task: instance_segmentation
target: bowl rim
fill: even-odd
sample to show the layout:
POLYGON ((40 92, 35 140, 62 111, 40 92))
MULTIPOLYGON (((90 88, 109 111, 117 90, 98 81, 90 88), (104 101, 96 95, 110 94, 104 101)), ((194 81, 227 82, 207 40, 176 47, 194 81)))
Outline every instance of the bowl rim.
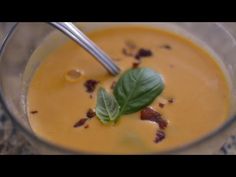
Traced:
MULTIPOLYGON (((38 143, 42 146, 46 148, 49 148, 49 152, 53 151, 57 151, 54 153, 69 154, 102 154, 100 153, 96 153, 78 150, 78 151, 63 147, 59 145, 54 144, 39 137, 37 135, 30 131, 21 124, 15 117, 8 108, 1 90, 0 88, 0 106, 1 106, 3 110, 3 114, 11 120, 14 126, 15 124, 17 129, 18 127, 25 135, 26 133, 26 139, 30 138, 34 141, 38 143)), ((179 147, 168 150, 166 150, 155 152, 151 152, 147 154, 178 154, 187 150, 189 150, 195 146, 201 145, 201 144, 227 130, 232 124, 232 123, 236 121, 236 115, 234 115, 227 120, 219 127, 207 134, 203 136, 203 137, 186 144, 179 147)), ((19 24, 19 22, 14 23, 3 39, 0 48, 0 61, 1 63, 2 55, 4 52, 4 48, 6 47, 9 40, 14 33, 17 28, 19 24)), ((235 43, 236 41, 236 40, 232 33, 226 29, 223 25, 219 23, 215 23, 218 27, 222 28, 224 32, 231 36, 229 37, 234 40, 235 43)), ((32 144, 31 140, 28 141, 32 144)), ((110 153, 106 153, 104 154, 108 154, 110 153)), ((40 154, 40 149, 39 152, 40 154)))

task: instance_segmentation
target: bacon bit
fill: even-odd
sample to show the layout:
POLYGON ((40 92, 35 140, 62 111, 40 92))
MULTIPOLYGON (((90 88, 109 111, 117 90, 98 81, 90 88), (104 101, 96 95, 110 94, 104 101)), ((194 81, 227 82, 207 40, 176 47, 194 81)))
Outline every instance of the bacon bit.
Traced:
POLYGON ((164 45, 163 45, 160 47, 168 50, 171 50, 172 48, 170 45, 166 44, 164 45))
POLYGON ((81 119, 76 123, 74 124, 74 128, 76 128, 84 125, 88 119, 87 118, 83 118, 81 119))
POLYGON ((158 130, 156 134, 156 136, 154 142, 157 143, 158 143, 164 139, 165 139, 166 135, 165 136, 165 132, 158 130))
POLYGON ((135 59, 139 60, 143 57, 148 57, 152 56, 152 54, 151 50, 141 48, 141 50, 140 48, 135 56, 135 59))
POLYGON ((170 98, 169 100, 168 98, 168 102, 171 104, 174 103, 175 99, 174 101, 174 98, 170 98))
POLYGON ((96 86, 99 82, 95 80, 87 80, 84 84, 85 88, 86 86, 86 91, 90 93, 91 93, 95 90, 96 86))
POLYGON ((141 120, 147 120, 155 122, 159 125, 160 129, 164 129, 166 128, 168 124, 166 120, 162 118, 161 114, 148 107, 144 109, 141 112, 141 120))
POLYGON ((129 57, 133 56, 132 52, 128 51, 126 51, 128 50, 124 48, 123 47, 122 52, 125 56, 129 56, 129 57))
POLYGON ((39 112, 36 110, 29 112, 32 114, 37 114, 39 112))
POLYGON ((134 62, 132 67, 134 68, 138 68, 141 63, 139 60, 138 62, 134 62))
POLYGON ((157 117, 157 122, 159 125, 160 129, 165 129, 166 128, 168 124, 166 120, 161 117, 159 117, 158 119, 157 117))
POLYGON ((152 117, 159 117, 161 114, 160 113, 155 111, 149 107, 144 108, 141 112, 141 120, 149 120, 154 118, 152 117))
POLYGON ((165 104, 161 103, 159 103, 159 107, 162 108, 164 108, 165 104))
POLYGON ((96 114, 94 110, 90 108, 87 112, 86 114, 88 118, 92 118, 96 116, 96 114))
POLYGON ((109 87, 113 90, 115 88, 116 82, 117 81, 113 81, 111 87, 109 87))
POLYGON ((87 125, 84 127, 85 129, 89 128, 89 125, 87 125))

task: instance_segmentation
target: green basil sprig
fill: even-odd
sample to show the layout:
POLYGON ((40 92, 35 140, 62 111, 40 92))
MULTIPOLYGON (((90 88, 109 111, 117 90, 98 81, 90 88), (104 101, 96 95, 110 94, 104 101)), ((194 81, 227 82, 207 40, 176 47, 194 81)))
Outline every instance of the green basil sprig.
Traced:
POLYGON ((105 90, 100 88, 98 92, 98 96, 96 110, 96 116, 100 119, 102 123, 116 122, 120 116, 136 112, 149 105, 154 101, 156 97, 160 95, 164 89, 164 83, 162 78, 160 74, 150 69, 146 68, 138 68, 136 69, 131 69, 127 71, 121 76, 116 85, 114 89, 114 96, 108 94, 105 90))

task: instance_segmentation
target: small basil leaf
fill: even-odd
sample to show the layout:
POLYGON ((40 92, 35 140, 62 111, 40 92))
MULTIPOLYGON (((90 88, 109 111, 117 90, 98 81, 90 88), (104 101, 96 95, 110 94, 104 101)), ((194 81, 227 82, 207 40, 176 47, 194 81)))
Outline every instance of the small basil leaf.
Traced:
POLYGON ((105 89, 101 88, 99 88, 97 96, 96 114, 99 119, 102 123, 106 124, 110 122, 115 120, 118 117, 119 113, 119 105, 116 100, 114 96, 107 93, 105 89))
POLYGON ((120 115, 125 114, 136 112, 145 107, 151 104, 157 96, 161 94, 164 88, 164 84, 161 75, 150 69, 146 68, 139 68, 135 69, 131 69, 125 72, 118 81, 114 89, 114 95, 117 101, 120 106, 120 115))

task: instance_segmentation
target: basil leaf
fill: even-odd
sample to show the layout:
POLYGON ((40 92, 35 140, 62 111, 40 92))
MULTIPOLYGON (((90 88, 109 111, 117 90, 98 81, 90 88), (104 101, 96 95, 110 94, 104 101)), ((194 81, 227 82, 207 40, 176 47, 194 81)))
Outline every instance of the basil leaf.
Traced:
POLYGON ((99 88, 97 96, 96 114, 99 119, 102 123, 106 124, 110 122, 115 120, 118 117, 119 113, 119 106, 114 96, 113 95, 109 95, 104 88, 99 88))
POLYGON ((114 95, 117 101, 120 106, 120 115, 125 114, 136 112, 145 107, 151 104, 157 96, 161 94, 164 88, 164 84, 160 74, 159 74, 152 70, 147 68, 138 68, 136 69, 132 69, 125 72, 118 81, 114 89, 114 95))

